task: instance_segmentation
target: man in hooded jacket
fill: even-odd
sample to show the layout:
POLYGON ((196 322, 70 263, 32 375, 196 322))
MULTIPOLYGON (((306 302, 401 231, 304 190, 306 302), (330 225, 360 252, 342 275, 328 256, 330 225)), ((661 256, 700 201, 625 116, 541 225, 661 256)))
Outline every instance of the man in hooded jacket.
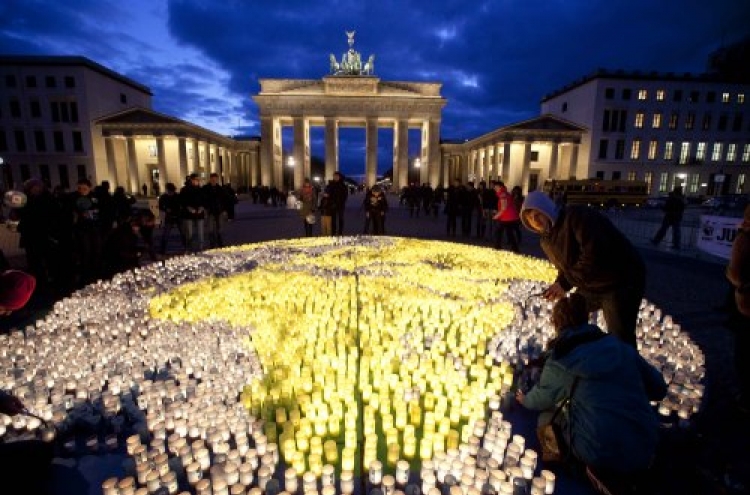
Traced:
POLYGON ((550 261, 558 270, 558 275, 554 283, 544 291, 544 296, 549 300, 558 300, 574 287, 585 298, 590 311, 602 310, 608 331, 631 345, 636 346, 635 330, 640 304, 645 291, 645 265, 639 253, 626 237, 604 216, 594 209, 581 205, 558 206, 544 193, 537 191, 528 194, 521 212, 521 220, 526 228, 540 235, 540 246, 550 261))

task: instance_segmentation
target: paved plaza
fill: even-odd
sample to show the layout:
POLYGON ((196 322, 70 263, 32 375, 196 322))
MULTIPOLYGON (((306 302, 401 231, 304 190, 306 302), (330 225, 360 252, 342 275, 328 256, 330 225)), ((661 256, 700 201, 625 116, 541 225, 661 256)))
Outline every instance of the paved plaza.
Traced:
MULTIPOLYGON (((646 297, 673 317, 701 348, 706 358, 706 394, 703 409, 695 418, 690 428, 665 428, 665 450, 659 461, 658 494, 686 494, 743 493, 726 489, 726 481, 737 484, 750 470, 750 430, 747 426, 747 419, 733 406, 734 382, 731 352, 733 336, 725 326, 727 315, 723 308, 728 285, 724 277, 725 262, 703 254, 692 247, 689 220, 684 237, 688 240, 684 249, 677 252, 665 248, 655 249, 647 242, 657 228, 661 217, 659 212, 629 218, 626 213, 612 213, 615 223, 620 224, 642 253, 646 262, 648 275, 646 297)), ((238 206, 235 220, 227 225, 225 238, 226 244, 239 244, 298 237, 303 234, 302 221, 295 210, 254 204, 244 197, 238 206)), ((407 208, 399 206, 397 197, 390 196, 391 209, 386 220, 386 235, 450 241, 491 247, 492 240, 461 236, 446 238, 446 219, 445 215, 411 217, 407 208)), ((365 212, 359 207, 363 197, 361 193, 350 196, 345 222, 345 235, 362 234, 365 212)), ((25 325, 44 312, 52 301, 32 300, 29 307, 1 323, 6 328, 25 325)), ((23 267, 23 253, 17 247, 17 235, 2 228, 0 246, 14 266, 23 267)), ((78 470, 86 475, 91 483, 100 482, 101 460, 83 458, 78 460, 78 470)), ((524 230, 521 246, 522 253, 532 256, 541 256, 537 237, 524 230)), ((175 255, 182 251, 176 234, 169 244, 168 252, 175 255)), ((99 493, 99 486, 91 486, 90 493, 99 493)), ((584 487, 576 493, 588 493, 584 487)), ((76 461, 64 460, 69 464, 76 461)))

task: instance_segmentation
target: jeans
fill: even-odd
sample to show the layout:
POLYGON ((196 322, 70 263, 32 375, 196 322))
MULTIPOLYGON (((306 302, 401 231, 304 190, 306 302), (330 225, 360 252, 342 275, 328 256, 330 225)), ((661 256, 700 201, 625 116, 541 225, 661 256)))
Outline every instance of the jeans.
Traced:
POLYGON ((589 311, 602 310, 608 333, 615 335, 622 341, 636 347, 636 337, 635 332, 640 305, 645 291, 645 281, 639 280, 630 282, 606 292, 599 292, 595 293, 586 291, 579 288, 578 292, 586 299, 589 311))
POLYGON ((212 248, 223 247, 222 231, 227 221, 227 212, 222 212, 218 214, 208 214, 206 221, 206 229, 209 241, 209 246, 212 248))
POLYGON ((198 252, 202 250, 204 246, 204 219, 183 219, 183 227, 184 243, 187 251, 198 252), (193 243, 193 236, 197 236, 197 246, 193 243))

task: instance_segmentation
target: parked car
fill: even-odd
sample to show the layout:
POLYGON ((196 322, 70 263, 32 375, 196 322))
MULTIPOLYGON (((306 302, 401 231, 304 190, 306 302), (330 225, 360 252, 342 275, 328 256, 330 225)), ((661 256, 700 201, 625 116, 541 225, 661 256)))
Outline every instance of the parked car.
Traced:
POLYGON ((655 209, 663 209, 669 196, 664 196, 659 196, 649 197, 644 203, 644 208, 655 209))
POLYGON ((727 195, 717 196, 709 198, 702 203, 702 207, 705 209, 717 211, 726 210, 743 210, 750 200, 747 194, 732 194, 727 195))

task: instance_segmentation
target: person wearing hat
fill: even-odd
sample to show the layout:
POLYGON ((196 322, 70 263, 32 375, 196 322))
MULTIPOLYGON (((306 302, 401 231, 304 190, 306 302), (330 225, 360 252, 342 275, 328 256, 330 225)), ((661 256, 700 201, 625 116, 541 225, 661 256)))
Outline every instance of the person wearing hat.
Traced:
MULTIPOLYGON (((0 443, 0 479, 2 479, 3 493, 27 493, 31 494, 46 493, 45 491, 54 451, 53 444, 37 440, 27 440, 8 443, 0 443), (32 477, 18 476, 24 470, 32 469, 36 476, 32 477)), ((6 316, 24 307, 30 299, 36 286, 36 279, 31 275, 20 270, 10 269, 0 273, 0 316, 6 316)), ((0 414, 11 416, 23 413, 27 408, 20 399, 8 391, 0 390, 0 414)))
POLYGON ((558 275, 553 284, 544 291, 544 297, 555 302, 575 287, 585 299, 590 311, 602 310, 608 331, 627 343, 636 346, 635 330, 639 308, 645 291, 645 264, 640 254, 625 236, 604 216, 595 210, 583 205, 568 205, 558 206, 543 192, 535 191, 528 194, 521 212, 521 221, 527 229, 540 235, 540 245, 551 263, 558 269, 558 275))
POLYGON ((31 275, 21 270, 10 269, 0 273, 0 315, 7 315, 24 307, 31 297, 36 286, 36 279, 31 275))

